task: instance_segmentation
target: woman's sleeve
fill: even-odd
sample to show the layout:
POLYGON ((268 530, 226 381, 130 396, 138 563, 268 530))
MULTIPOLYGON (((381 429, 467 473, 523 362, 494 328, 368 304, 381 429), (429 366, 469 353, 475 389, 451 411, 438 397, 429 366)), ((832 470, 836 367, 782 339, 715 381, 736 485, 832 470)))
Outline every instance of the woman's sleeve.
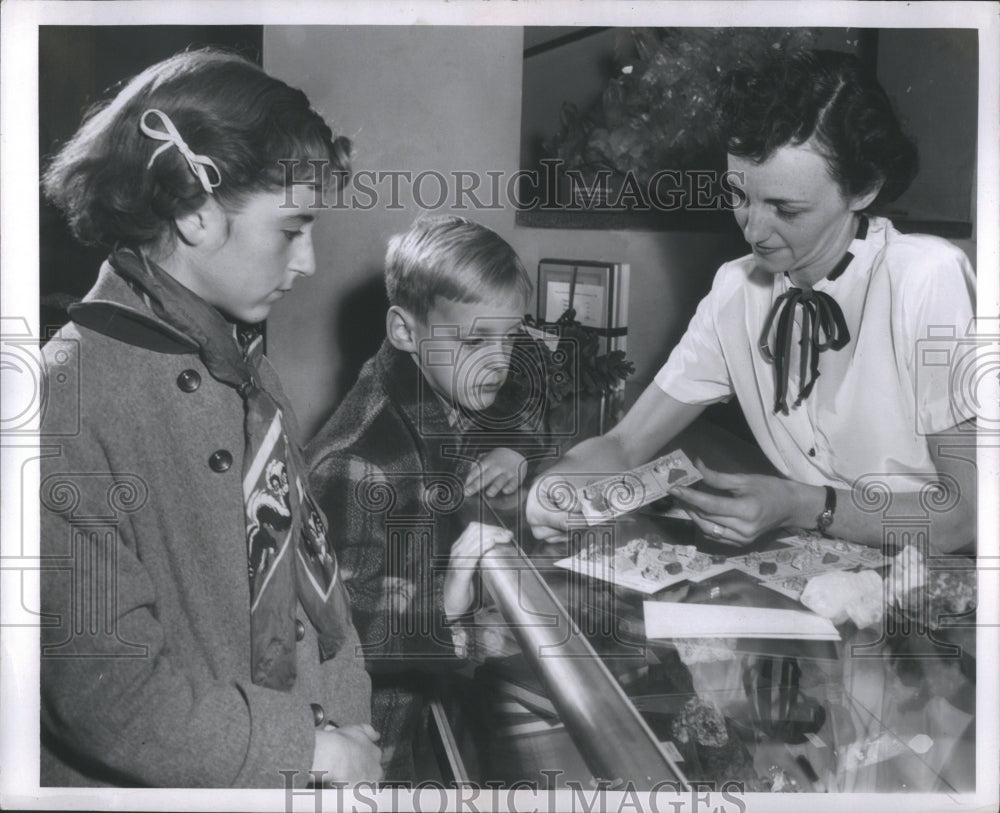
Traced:
POLYGON ((902 250, 890 256, 895 292, 893 314, 895 340, 902 351, 914 385, 917 417, 921 434, 929 435, 946 431, 976 416, 982 373, 982 342, 977 338, 975 319, 975 273, 965 253, 947 241, 925 236, 910 236, 902 250))
MULTIPOLYGON (((136 476, 113 473, 99 444, 86 435, 62 442, 59 454, 44 460, 41 494, 42 609, 46 621, 41 630, 41 715, 46 746, 74 768, 111 784, 186 787, 283 787, 282 769, 295 770, 302 785, 313 760, 314 728, 310 709, 298 695, 235 681, 218 681, 186 664, 183 653, 171 651, 162 627, 153 580, 137 556, 131 526, 124 510, 142 487, 136 476)), ((210 541, 192 539, 192 545, 210 541)))
POLYGON ((711 291, 701 301, 683 336, 653 380, 666 394, 683 403, 704 405, 727 400, 732 397, 734 390, 718 329, 717 312, 720 299, 724 298, 732 276, 725 265, 717 274, 711 291))

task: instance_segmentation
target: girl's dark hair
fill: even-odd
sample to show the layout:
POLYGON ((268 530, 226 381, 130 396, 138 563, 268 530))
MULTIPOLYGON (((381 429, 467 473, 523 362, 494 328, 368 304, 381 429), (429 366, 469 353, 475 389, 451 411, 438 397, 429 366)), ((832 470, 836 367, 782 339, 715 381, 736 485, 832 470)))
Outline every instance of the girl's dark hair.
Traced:
POLYGON ((883 183, 874 204, 890 202, 902 194, 914 178, 918 167, 917 150, 913 141, 904 134, 886 92, 856 57, 842 52, 815 50, 775 54, 758 68, 736 68, 722 80, 717 99, 717 123, 728 153, 757 162, 766 160, 782 146, 814 140, 827 159, 832 176, 846 198, 861 195, 883 183))
MULTIPOLYGON (((85 243, 141 245, 161 239, 174 229, 174 219, 201 207, 208 194, 179 151, 174 146, 164 150, 147 169, 152 154, 165 143, 146 136, 139 127, 143 113, 151 108, 165 112, 193 152, 213 159, 222 181, 212 192, 227 211, 237 211, 251 193, 283 187, 287 168, 278 161, 322 160, 324 169, 319 183, 344 183, 349 172, 350 140, 335 136, 302 91, 290 87, 242 57, 212 48, 180 53, 137 74, 113 99, 93 107, 76 133, 50 162, 43 176, 43 192, 66 214, 75 237, 85 243)), ((314 165, 293 166, 295 179, 312 178, 314 165)), ((151 122, 159 129, 161 120, 154 116, 151 122)))

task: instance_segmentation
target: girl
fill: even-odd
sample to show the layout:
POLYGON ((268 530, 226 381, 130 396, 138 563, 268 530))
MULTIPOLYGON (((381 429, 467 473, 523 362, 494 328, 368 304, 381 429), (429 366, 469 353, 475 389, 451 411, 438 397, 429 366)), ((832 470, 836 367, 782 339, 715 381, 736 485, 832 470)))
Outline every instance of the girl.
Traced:
POLYGON ((308 493, 294 416, 261 349, 260 322, 297 280, 316 271, 312 243, 315 184, 336 183, 347 175, 350 143, 334 136, 304 95, 237 56, 204 49, 179 55, 145 70, 84 124, 50 164, 44 178, 45 193, 63 210, 80 241, 109 245, 111 252, 91 293, 70 310, 72 322, 44 347, 47 378, 79 369, 79 399, 50 403, 42 426, 59 426, 78 409, 80 432, 59 442, 42 468, 42 554, 64 569, 47 570, 42 578, 42 610, 57 622, 42 630, 41 779, 43 785, 263 786, 380 779, 378 736, 368 723, 370 691, 325 523, 308 493), (322 170, 311 186, 286 182, 286 169, 306 160, 322 170))

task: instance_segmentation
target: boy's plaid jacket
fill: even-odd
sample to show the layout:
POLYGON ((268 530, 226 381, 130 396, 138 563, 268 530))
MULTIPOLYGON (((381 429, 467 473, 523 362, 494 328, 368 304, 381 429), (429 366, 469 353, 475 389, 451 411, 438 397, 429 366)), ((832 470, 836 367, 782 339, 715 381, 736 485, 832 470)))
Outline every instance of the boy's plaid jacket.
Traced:
MULTIPOLYGON (((529 458, 542 442, 526 430, 498 437, 467 416, 450 415, 421 375, 413 359, 386 342, 364 366, 354 387, 307 448, 311 491, 325 513, 352 604, 353 618, 362 642, 366 665, 373 678, 373 725, 381 732, 388 779, 409 779, 398 774, 407 758, 392 759, 395 746, 406 751, 424 704, 419 687, 427 674, 451 671, 465 663, 456 654, 451 630, 444 624, 443 587, 450 549, 466 526, 472 506, 464 505, 462 486, 475 460, 491 448, 507 445, 529 458)), ((479 494, 468 499, 479 505, 479 494)))

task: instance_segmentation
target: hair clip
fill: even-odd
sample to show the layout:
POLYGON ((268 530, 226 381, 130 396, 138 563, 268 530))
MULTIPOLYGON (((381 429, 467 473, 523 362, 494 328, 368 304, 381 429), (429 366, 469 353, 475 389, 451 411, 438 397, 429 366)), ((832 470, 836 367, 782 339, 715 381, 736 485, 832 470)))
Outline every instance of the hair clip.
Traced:
POLYGON ((152 155, 147 165, 150 169, 159 154, 173 146, 177 149, 185 159, 207 193, 213 194, 213 189, 221 184, 221 173, 212 159, 206 156, 195 154, 186 143, 169 117, 163 112, 157 109, 149 109, 144 112, 140 121, 140 126, 144 134, 154 139, 165 142, 152 155), (165 130, 156 130, 147 124, 146 119, 151 114, 157 114, 165 130), (214 182, 210 179, 206 168, 210 168, 215 174, 214 182))

